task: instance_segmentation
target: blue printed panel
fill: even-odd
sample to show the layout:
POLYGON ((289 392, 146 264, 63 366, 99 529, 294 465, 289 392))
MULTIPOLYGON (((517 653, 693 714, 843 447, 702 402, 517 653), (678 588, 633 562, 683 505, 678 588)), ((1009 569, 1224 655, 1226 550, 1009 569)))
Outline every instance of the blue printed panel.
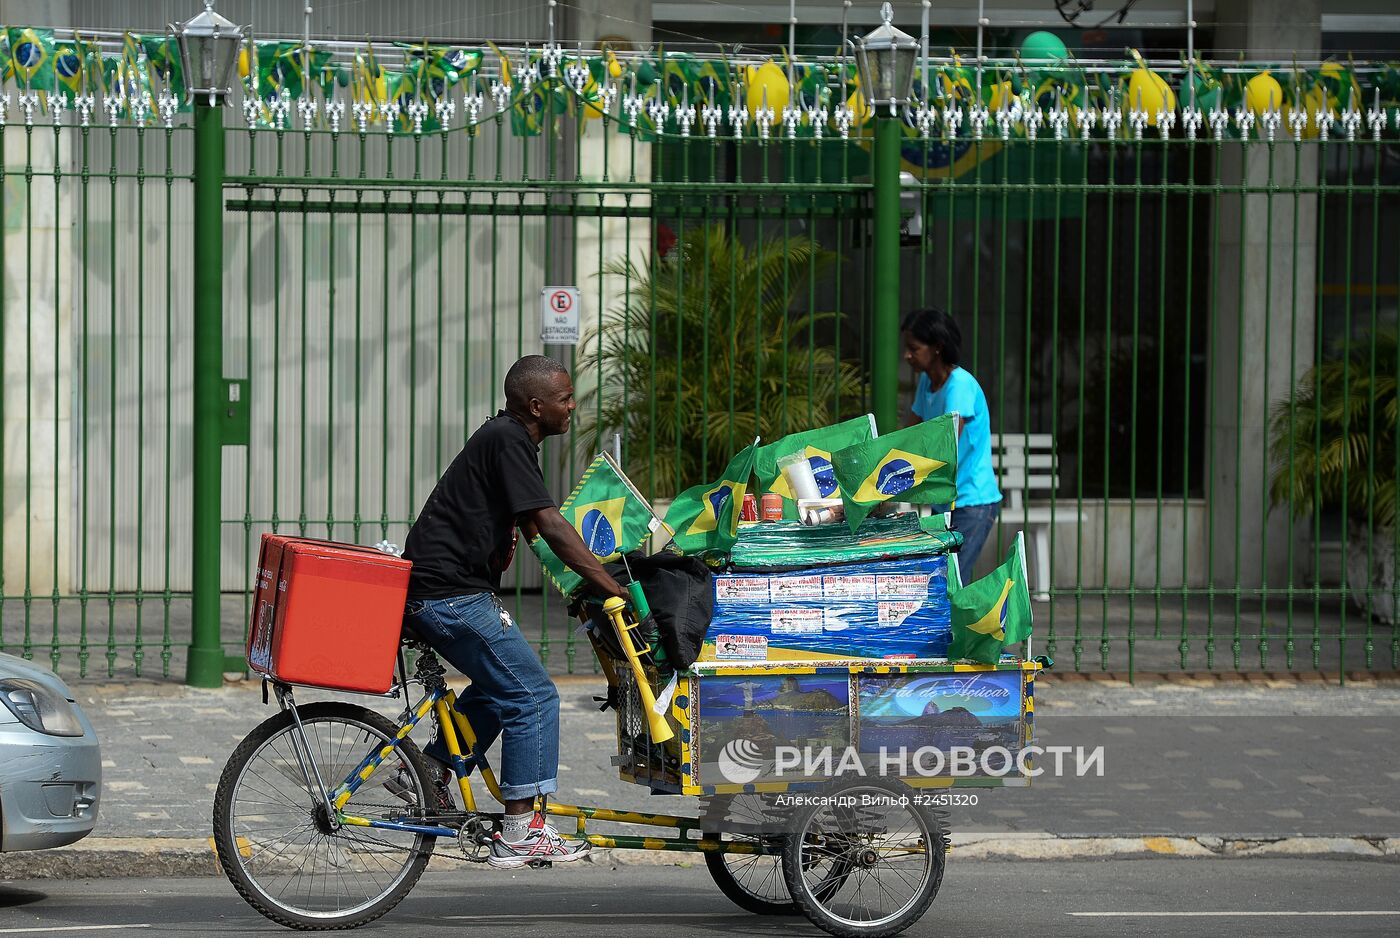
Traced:
POLYGON ((1003 747, 1011 753, 1018 752, 1024 743, 1022 676, 1019 670, 933 674, 860 675, 858 694, 858 735, 860 752, 870 754, 903 750, 912 753, 925 747, 947 753, 954 747, 968 747, 979 753, 991 747, 1003 747))
POLYGON ((809 568, 783 572, 716 574, 713 579, 715 606, 702 657, 708 660, 736 661, 792 660, 807 652, 819 657, 920 658, 945 656, 950 640, 951 625, 947 589, 947 560, 943 554, 894 560, 809 568))

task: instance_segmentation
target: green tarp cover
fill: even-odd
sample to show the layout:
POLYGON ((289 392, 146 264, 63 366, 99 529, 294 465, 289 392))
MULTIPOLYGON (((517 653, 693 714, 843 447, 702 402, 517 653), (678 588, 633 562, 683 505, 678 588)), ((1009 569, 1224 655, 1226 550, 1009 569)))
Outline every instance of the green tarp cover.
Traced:
POLYGON ((855 536, 844 523, 808 526, 795 522, 764 522, 739 527, 737 540, 730 554, 730 566, 736 570, 768 570, 791 569, 942 553, 962 544, 962 536, 956 532, 940 529, 942 517, 926 526, 920 524, 921 518, 911 513, 901 513, 887 517, 866 519, 855 536))

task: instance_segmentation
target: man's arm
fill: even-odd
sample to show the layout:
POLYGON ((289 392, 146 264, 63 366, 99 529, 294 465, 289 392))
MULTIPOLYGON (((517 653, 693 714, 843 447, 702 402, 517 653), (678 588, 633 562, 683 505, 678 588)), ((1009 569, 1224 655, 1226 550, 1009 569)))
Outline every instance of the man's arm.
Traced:
POLYGON ((628 593, 614 578, 605 571, 598 559, 584 543, 575 528, 567 522, 557 508, 551 506, 522 513, 517 519, 521 529, 529 537, 534 530, 545 540, 557 557, 582 577, 598 594, 627 598, 628 593))

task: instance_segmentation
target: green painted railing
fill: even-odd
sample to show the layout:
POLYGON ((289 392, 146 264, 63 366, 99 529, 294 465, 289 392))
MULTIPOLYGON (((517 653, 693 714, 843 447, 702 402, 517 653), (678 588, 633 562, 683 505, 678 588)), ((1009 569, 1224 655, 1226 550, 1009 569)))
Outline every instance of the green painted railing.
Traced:
MULTIPOLYGON (((1400 667, 1395 585, 1397 425, 1394 346, 1400 171, 1394 136, 1334 129, 1329 140, 1206 122, 1167 135, 1131 118, 1112 128, 961 113, 960 125, 828 127, 822 139, 789 135, 780 120, 736 140, 726 119, 643 141, 623 116, 546 113, 539 136, 514 136, 503 112, 442 131, 388 134, 371 116, 283 113, 280 126, 235 126, 236 110, 223 115, 221 357, 196 359, 196 247, 194 122, 6 105, 0 190, 3 352, 0 646, 74 675, 190 675, 239 655, 259 534, 267 530, 366 543, 402 540, 434 482, 473 429, 500 405, 500 378, 518 354, 547 350, 571 366, 583 401, 572 433, 544 445, 545 472, 562 498, 594 448, 620 445, 628 474, 658 500, 717 472, 741 443, 876 409, 887 426, 913 386, 892 345, 900 311, 939 304, 963 324, 965 363, 986 389, 1008 497, 986 564, 1021 526, 1030 531, 1039 646, 1073 669, 1391 670, 1400 667), (203 591, 204 664, 189 665, 194 571, 201 558, 190 516, 216 519, 219 598, 203 591), (579 286, 585 327, 579 346, 541 346, 540 290, 579 286), (196 437, 220 449, 217 515, 194 495, 196 437), (217 433, 193 419, 199 382, 222 412, 217 433)), ((524 553, 508 575, 510 599, 552 670, 587 669, 558 598, 541 591, 534 560, 524 553)))

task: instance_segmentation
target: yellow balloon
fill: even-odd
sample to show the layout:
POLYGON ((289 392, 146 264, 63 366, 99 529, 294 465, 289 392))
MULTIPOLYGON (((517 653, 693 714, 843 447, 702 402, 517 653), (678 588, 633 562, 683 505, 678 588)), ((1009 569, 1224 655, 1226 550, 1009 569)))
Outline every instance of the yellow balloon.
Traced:
POLYGON ((623 73, 623 67, 619 61, 614 58, 609 61, 607 67, 610 77, 615 79, 620 77, 623 73))
POLYGON ((1267 70, 1255 76, 1246 83, 1244 91, 1244 104, 1254 115, 1256 119, 1261 119, 1264 114, 1272 110, 1282 111, 1284 107, 1284 95, 1280 84, 1267 70))
POLYGON ((1135 110, 1145 111, 1148 126, 1157 126, 1157 114, 1163 110, 1174 111, 1176 107, 1176 98, 1170 86, 1158 75, 1145 67, 1138 67, 1132 74, 1129 80, 1126 99, 1123 108, 1125 116, 1135 110))
POLYGON ((249 74, 249 59, 246 47, 241 47, 239 51, 238 60, 238 70, 240 77, 246 79, 249 74))
POLYGON ((751 66, 747 69, 747 86, 746 102, 751 115, 764 105, 766 92, 766 103, 776 117, 781 115, 782 109, 787 106, 789 99, 789 84, 783 70, 770 60, 756 69, 751 66))

